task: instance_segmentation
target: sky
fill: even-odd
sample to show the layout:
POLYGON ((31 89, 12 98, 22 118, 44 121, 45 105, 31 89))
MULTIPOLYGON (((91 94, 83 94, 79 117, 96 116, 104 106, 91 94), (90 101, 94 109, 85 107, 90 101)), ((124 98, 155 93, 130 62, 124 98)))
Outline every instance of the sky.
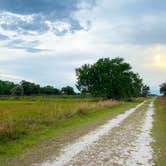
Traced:
POLYGON ((130 63, 134 71, 139 73, 145 83, 149 85, 152 93, 159 93, 159 85, 166 81, 166 0, 87 0, 1 0, 0 3, 0 79, 18 82, 22 80, 26 80, 38 83, 42 85, 52 85, 58 88, 68 85, 75 86, 76 80, 75 69, 86 63, 92 64, 100 58, 110 57, 108 58, 123 57, 125 61, 130 63))

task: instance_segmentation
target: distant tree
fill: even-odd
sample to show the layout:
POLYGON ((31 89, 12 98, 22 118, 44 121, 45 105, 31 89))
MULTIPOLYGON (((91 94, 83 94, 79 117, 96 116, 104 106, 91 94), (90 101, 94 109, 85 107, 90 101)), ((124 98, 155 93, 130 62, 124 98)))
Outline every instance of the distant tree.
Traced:
POLYGON ((73 87, 67 86, 65 88, 64 86, 61 90, 61 93, 65 95, 75 95, 75 93, 73 87))
POLYGON ((16 96, 23 96, 24 94, 24 90, 22 86, 23 85, 18 84, 16 85, 15 86, 12 90, 11 88, 11 95, 16 96))
POLYGON ((41 94, 52 95, 54 94, 54 87, 50 86, 47 86, 40 88, 40 92, 41 94))
POLYGON ((11 90, 15 87, 15 84, 13 82, 5 81, 0 80, 0 95, 10 95, 11 94, 11 90))
POLYGON ((54 89, 54 95, 60 95, 61 93, 61 91, 59 89, 55 88, 54 89))
MULTIPOLYGON (((24 95, 38 95, 42 94, 43 96, 43 94, 48 95, 60 95, 61 93, 62 92, 58 89, 53 87, 54 86, 49 86, 49 85, 44 87, 40 87, 40 85, 30 82, 24 80, 19 83, 21 84, 16 84, 12 82, 8 81, 4 81, 0 80, 0 95, 15 95, 19 96, 24 95)), ((67 93, 71 93, 73 94, 72 90, 70 90, 70 92, 67 93)))
POLYGON ((22 86, 24 90, 24 94, 27 95, 41 94, 40 93, 40 85, 26 81, 23 80, 21 83, 22 86))
POLYGON ((94 65, 86 64, 76 70, 77 82, 77 88, 83 93, 89 93, 93 95, 94 96, 101 96, 109 98, 120 99, 133 97, 137 97, 141 95, 141 90, 143 85, 142 80, 139 75, 132 72, 130 64, 124 62, 124 59, 120 58, 111 59, 107 58, 103 58, 105 59, 99 59, 96 63, 92 64, 94 65))
POLYGON ((53 87, 48 85, 49 86, 41 87, 40 93, 42 94, 51 95, 59 95, 60 94, 60 90, 57 89, 53 87))
POLYGON ((150 87, 146 85, 145 84, 142 88, 142 96, 145 97, 149 95, 150 94, 149 90, 150 92, 150 87))
POLYGON ((164 95, 165 97, 166 95, 166 83, 164 83, 160 85, 160 93, 164 95))

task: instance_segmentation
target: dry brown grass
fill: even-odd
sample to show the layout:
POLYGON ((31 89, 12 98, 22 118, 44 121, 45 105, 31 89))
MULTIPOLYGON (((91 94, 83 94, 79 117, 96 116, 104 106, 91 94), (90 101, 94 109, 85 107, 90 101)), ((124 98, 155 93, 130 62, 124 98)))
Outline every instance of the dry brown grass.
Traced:
POLYGON ((159 99, 161 104, 164 105, 166 105, 166 97, 164 96, 165 97, 160 97, 159 99))

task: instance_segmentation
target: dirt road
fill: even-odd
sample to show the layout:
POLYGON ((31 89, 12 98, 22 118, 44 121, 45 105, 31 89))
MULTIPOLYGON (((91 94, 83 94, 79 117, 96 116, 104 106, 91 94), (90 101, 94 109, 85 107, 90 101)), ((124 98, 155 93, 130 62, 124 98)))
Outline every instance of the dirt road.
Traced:
POLYGON ((81 138, 77 140, 73 143, 66 146, 62 149, 60 156, 56 156, 52 161, 47 161, 44 163, 36 164, 36 163, 31 166, 93 166, 129 166, 144 165, 149 166, 153 165, 152 154, 152 149, 150 145, 152 141, 150 133, 152 126, 153 118, 152 120, 153 110, 153 101, 147 101, 140 104, 134 108, 126 111, 124 114, 120 114, 115 118, 109 121, 104 125, 100 127, 81 138))

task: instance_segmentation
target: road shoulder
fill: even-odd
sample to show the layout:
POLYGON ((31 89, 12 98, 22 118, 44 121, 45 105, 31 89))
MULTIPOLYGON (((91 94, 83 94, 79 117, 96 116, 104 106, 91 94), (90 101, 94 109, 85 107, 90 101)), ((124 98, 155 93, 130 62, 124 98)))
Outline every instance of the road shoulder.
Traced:
POLYGON ((154 117, 154 126, 152 131, 152 135, 154 139, 154 141, 152 145, 154 150, 154 157, 155 165, 158 166, 165 166, 166 164, 166 97, 158 97, 156 101, 155 102, 155 113, 153 117, 154 117))

